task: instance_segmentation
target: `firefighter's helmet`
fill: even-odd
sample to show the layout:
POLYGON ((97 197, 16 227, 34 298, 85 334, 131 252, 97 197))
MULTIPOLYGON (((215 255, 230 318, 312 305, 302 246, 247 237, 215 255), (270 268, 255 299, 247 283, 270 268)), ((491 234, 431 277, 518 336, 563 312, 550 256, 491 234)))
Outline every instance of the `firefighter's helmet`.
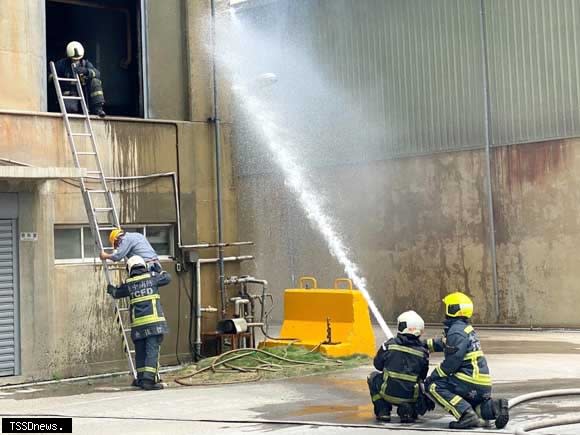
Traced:
POLYGON ((456 317, 460 317, 471 318, 473 314, 473 303, 471 299, 465 294, 459 291, 449 294, 442 300, 445 305, 445 312, 446 316, 455 318, 456 317))
POLYGON ((136 255, 130 257, 127 261, 127 269, 130 274, 134 268, 141 267, 146 269, 146 264, 145 260, 141 257, 136 255))
POLYGON ((123 234, 124 236, 124 231, 120 228, 116 228, 112 230, 109 235, 109 241, 111 246, 115 247, 117 241, 123 234))
POLYGON ((66 48, 67 56, 68 57, 76 61, 82 59, 84 55, 84 48, 81 43, 80 43, 76 41, 70 41, 66 48))
POLYGON ((397 320, 397 329, 399 333, 404 334, 410 334, 418 337, 422 335, 425 327, 424 320, 414 311, 406 311, 399 316, 397 320))

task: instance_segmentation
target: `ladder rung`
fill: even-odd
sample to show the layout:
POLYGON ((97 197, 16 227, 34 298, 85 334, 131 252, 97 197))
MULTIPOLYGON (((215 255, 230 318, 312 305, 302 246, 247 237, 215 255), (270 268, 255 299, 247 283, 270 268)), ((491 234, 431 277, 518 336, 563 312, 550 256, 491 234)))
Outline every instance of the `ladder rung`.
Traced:
POLYGON ((69 118, 82 119, 80 118, 85 119, 88 118, 84 115, 76 114, 69 114, 67 111, 67 115, 69 118))
POLYGON ((131 332, 131 328, 126 328, 122 330, 126 333, 129 332, 131 332))
POLYGON ((112 247, 103 247, 103 250, 108 251, 106 250, 111 250, 111 251, 115 249, 112 247))
POLYGON ((88 137, 92 135, 89 133, 71 133, 72 136, 83 136, 88 137))
POLYGON ((98 153, 94 152, 77 152, 77 155, 95 155, 98 153))
POLYGON ((116 309, 120 312, 124 312, 129 311, 129 308, 124 308, 120 307, 116 309))
POLYGON ((78 81, 76 79, 68 78, 63 78, 57 77, 58 82, 59 81, 70 82, 74 82, 78 81))
POLYGON ((117 227, 112 227, 113 226, 109 227, 98 227, 99 231, 101 230, 106 231, 111 231, 115 229, 117 229, 117 227))
POLYGON ((97 174, 101 175, 103 173, 100 171, 87 171, 87 174, 97 174))
POLYGON ((61 98, 65 99, 72 100, 79 100, 83 99, 79 96, 64 96, 61 98))
POLYGON ((86 192, 91 194, 94 193, 107 193, 107 191, 105 190, 86 190, 86 192))
POLYGON ((103 207, 99 208, 93 208, 93 211, 96 212, 108 212, 113 210, 113 208, 109 207, 103 207))

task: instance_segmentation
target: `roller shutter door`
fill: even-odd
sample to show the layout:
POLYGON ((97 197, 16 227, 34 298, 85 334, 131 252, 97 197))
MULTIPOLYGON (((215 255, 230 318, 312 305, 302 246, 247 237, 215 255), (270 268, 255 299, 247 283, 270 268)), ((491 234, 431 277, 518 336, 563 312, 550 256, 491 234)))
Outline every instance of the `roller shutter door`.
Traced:
POLYGON ((17 244, 15 234, 15 221, 11 220, 0 220, 0 376, 11 376, 17 374, 18 347, 17 338, 18 334, 16 329, 18 325, 16 308, 17 304, 16 298, 17 296, 17 244))

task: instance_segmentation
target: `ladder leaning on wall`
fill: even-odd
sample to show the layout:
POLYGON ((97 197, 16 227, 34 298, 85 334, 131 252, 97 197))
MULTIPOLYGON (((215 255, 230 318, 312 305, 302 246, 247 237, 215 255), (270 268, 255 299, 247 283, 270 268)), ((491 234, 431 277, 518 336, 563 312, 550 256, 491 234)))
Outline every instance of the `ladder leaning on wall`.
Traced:
MULTIPOLYGON (((57 75, 54 62, 50 62, 51 73, 74 161, 76 168, 87 170, 80 179, 80 187, 90 226, 98 252, 115 249, 104 245, 102 232, 107 232, 120 226, 118 215, 111 192, 108 187, 104 174, 88 110, 79 76, 75 71, 74 78, 62 78, 57 75), (66 109, 65 100, 79 101, 82 111, 82 115, 69 113, 66 109), (84 132, 73 132, 71 124, 71 118, 83 119, 84 132), (75 138, 90 138, 91 149, 79 150, 75 138), (76 86, 76 95, 63 95, 61 83, 76 86), (90 188, 87 183, 91 183, 90 188)), ((123 347, 127 357, 130 371, 135 380, 137 375, 133 358, 135 352, 128 337, 131 329, 124 326, 129 323, 129 309, 126 299, 118 300, 110 298, 113 302, 115 317, 121 331, 123 347)), ((103 270, 108 284, 112 284, 112 274, 117 268, 103 259, 103 270)), ((87 141, 83 141, 85 146, 87 141)))

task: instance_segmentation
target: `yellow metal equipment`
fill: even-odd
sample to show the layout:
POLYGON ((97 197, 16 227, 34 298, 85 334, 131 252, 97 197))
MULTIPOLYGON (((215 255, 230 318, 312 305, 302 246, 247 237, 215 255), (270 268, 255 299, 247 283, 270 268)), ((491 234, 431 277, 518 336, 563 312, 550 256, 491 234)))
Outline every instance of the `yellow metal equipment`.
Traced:
POLYGON ((286 289, 284 295, 284 319, 279 339, 269 339, 262 342, 259 347, 271 347, 287 345, 290 343, 312 349, 318 348, 321 353, 334 357, 339 357, 357 354, 365 354, 372 357, 376 352, 374 335, 369 315, 367 303, 362 294, 357 290, 352 288, 352 283, 350 279, 342 278, 335 280, 334 289, 318 289, 316 278, 308 277, 301 277, 299 289, 286 289), (346 283, 346 288, 340 286, 346 283))

